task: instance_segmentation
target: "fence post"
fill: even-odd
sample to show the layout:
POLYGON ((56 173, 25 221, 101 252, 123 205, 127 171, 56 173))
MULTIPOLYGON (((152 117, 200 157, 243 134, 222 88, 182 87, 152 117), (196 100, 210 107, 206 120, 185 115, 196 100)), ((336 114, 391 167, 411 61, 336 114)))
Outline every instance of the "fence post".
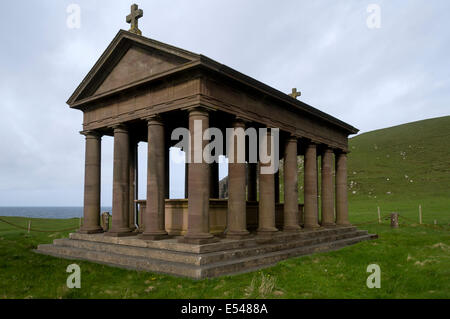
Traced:
POLYGON ((391 213, 391 228, 397 228, 399 227, 398 218, 398 213, 391 213))
POLYGON ((420 204, 419 207, 419 224, 422 224, 422 208, 420 204))
POLYGON ((381 219, 380 208, 378 205, 377 209, 378 215, 378 221, 380 225, 381 223, 381 219))
POLYGON ((31 220, 29 220, 28 223, 28 233, 30 233, 31 225, 31 220))

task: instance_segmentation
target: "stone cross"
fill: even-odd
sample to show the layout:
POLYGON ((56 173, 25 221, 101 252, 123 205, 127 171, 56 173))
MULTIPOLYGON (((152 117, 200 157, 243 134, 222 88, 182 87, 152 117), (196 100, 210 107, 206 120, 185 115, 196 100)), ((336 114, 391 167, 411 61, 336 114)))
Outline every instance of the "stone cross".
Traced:
POLYGON ((143 11, 142 9, 138 9, 138 5, 137 4, 133 4, 131 7, 131 13, 126 18, 126 22, 131 24, 131 29, 130 27, 129 32, 136 33, 134 34, 142 35, 142 33, 138 28, 138 19, 142 17, 143 17, 143 11))
POLYGON ((297 90, 298 89, 294 88, 292 89, 292 93, 288 95, 296 99, 297 97, 301 96, 301 92, 297 92, 297 90))

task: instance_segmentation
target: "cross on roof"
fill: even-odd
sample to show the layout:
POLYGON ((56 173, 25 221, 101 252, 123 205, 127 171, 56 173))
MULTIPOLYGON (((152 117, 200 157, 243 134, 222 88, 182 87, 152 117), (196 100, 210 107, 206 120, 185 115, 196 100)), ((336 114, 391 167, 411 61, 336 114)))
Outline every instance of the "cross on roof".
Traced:
POLYGON ((297 89, 295 88, 293 88, 292 91, 293 92, 288 95, 296 99, 297 97, 301 96, 301 92, 297 92, 297 89))
POLYGON ((131 7, 131 13, 126 18, 126 22, 131 24, 131 27, 129 31, 130 32, 140 35, 142 35, 142 33, 138 28, 138 19, 142 17, 143 17, 143 11, 142 9, 138 9, 138 5, 137 4, 133 4, 131 7))

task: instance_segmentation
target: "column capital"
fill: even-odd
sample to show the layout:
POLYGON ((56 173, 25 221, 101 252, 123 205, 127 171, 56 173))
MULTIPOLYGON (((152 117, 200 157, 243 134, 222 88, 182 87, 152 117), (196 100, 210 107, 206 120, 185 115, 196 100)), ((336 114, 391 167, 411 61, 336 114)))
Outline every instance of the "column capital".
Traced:
POLYGON ((85 136, 87 138, 93 138, 97 139, 102 137, 103 134, 95 130, 84 130, 79 132, 80 134, 85 136))
POLYGON ((339 148, 334 148, 333 151, 336 155, 346 155, 350 152, 348 150, 344 150, 339 148))
POLYGON ((336 151, 333 148, 327 145, 322 145, 321 152, 323 154, 333 153, 336 151))
POLYGON ((164 125, 164 121, 161 115, 157 114, 156 114, 149 116, 141 118, 146 121, 148 126, 153 125, 164 125))
POLYGON ((233 119, 232 123, 233 127, 241 127, 245 129, 246 128, 249 121, 241 117, 237 116, 233 119))
POLYGON ((253 122, 253 121, 245 117, 240 115, 236 115, 234 119, 233 118, 233 122, 239 122, 244 123, 246 127, 252 122, 253 122))
POLYGON ((182 108, 182 110, 186 110, 189 114, 190 115, 210 115, 208 114, 212 111, 215 111, 215 109, 206 106, 200 105, 196 106, 192 106, 184 108, 182 108))
POLYGON ((295 142, 297 143, 299 139, 299 137, 293 134, 292 134, 288 137, 287 137, 286 141, 289 142, 295 142))
POLYGON ((313 141, 308 141, 310 142, 307 142, 306 148, 315 148, 315 150, 318 146, 318 143, 313 141))
POLYGON ((114 124, 109 126, 107 126, 115 131, 113 132, 117 132, 128 133, 129 130, 128 129, 127 125, 126 125, 122 123, 117 123, 119 124, 114 124))

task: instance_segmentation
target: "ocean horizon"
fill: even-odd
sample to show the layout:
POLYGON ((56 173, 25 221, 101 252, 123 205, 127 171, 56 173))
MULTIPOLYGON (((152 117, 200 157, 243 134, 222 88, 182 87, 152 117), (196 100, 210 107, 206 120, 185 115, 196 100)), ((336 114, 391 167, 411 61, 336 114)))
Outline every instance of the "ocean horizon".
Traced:
MULTIPOLYGON (((38 206, 34 207, 30 206, 18 207, 20 206, 11 206, 9 207, 5 206, 0 208, 0 216, 17 217, 41 218, 62 219, 75 218, 79 218, 83 216, 83 207, 79 206, 80 207, 74 206, 61 207, 51 206, 47 207, 43 206, 42 207, 38 206)), ((102 207, 101 212, 106 211, 111 213, 111 207, 102 207)))

